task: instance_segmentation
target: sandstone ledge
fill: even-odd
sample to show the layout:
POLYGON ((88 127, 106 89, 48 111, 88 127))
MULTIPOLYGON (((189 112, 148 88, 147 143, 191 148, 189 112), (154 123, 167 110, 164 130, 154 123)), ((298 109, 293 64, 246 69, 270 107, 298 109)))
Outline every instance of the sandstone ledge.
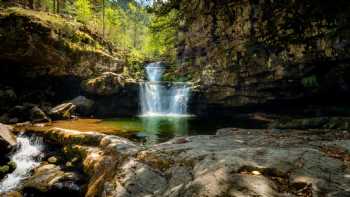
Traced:
POLYGON ((90 177, 87 189, 86 196, 348 196, 350 188, 350 133, 346 131, 318 130, 252 130, 228 128, 219 130, 216 135, 207 135, 176 138, 168 142, 147 147, 142 146, 120 137, 91 132, 80 132, 55 128, 47 131, 40 131, 33 129, 27 131, 42 135, 66 147, 66 150, 80 152, 83 158, 82 162, 84 170, 90 177))

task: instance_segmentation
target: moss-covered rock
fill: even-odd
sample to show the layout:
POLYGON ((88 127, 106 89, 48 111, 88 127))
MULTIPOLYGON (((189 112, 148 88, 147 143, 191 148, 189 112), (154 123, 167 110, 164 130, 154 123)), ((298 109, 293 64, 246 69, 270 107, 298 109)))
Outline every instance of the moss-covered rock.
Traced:
POLYGON ((9 161, 6 165, 2 165, 2 167, 0 164, 0 180, 8 174, 12 172, 16 169, 17 166, 15 165, 17 164, 12 161, 9 161))
POLYGON ((0 42, 2 43, 0 47, 0 60, 3 65, 13 66, 15 65, 21 68, 26 76, 34 77, 47 74, 52 75, 73 75, 81 77, 88 77, 105 70, 105 71, 122 69, 122 65, 118 59, 118 55, 111 44, 105 41, 82 24, 75 22, 69 21, 59 16, 45 12, 41 12, 17 8, 9 8, 0 11, 0 42))
POLYGON ((82 84, 82 88, 87 92, 91 94, 107 96, 119 93, 124 90, 125 87, 129 85, 134 85, 137 83, 132 79, 126 78, 124 75, 111 72, 105 72, 95 78, 89 79, 83 82, 82 84))
POLYGON ((63 194, 68 194, 76 196, 81 196, 84 191, 83 180, 85 179, 81 175, 75 172, 68 172, 64 171, 58 166, 51 164, 45 164, 35 169, 33 176, 26 179, 23 185, 24 191, 30 189, 49 194, 54 194, 58 193, 63 194))
POLYGON ((138 113, 139 107, 138 91, 139 85, 135 80, 123 74, 118 74, 111 72, 106 72, 96 77, 91 78, 82 82, 81 86, 83 90, 93 98, 95 98, 94 110, 94 114, 98 116, 108 116, 135 115, 138 113))

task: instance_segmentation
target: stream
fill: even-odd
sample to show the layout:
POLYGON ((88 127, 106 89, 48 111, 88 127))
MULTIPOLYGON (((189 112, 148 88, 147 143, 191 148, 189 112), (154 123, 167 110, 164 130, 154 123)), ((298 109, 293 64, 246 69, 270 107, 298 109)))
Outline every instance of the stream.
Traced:
POLYGON ((42 153, 44 146, 41 138, 35 137, 29 137, 20 135, 17 139, 18 147, 14 154, 10 157, 11 161, 16 162, 16 167, 15 171, 7 175, 0 183, 0 194, 9 191, 16 188, 20 185, 21 181, 30 176, 33 169, 39 166, 42 157, 42 153))

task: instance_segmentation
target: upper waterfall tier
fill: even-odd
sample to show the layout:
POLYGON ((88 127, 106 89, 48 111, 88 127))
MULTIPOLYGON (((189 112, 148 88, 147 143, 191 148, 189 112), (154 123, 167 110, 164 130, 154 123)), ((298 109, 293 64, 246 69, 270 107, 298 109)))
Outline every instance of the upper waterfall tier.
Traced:
POLYGON ((162 76, 164 73, 165 69, 165 65, 159 62, 154 62, 156 63, 151 63, 146 66, 146 72, 148 80, 153 81, 160 81, 162 76))

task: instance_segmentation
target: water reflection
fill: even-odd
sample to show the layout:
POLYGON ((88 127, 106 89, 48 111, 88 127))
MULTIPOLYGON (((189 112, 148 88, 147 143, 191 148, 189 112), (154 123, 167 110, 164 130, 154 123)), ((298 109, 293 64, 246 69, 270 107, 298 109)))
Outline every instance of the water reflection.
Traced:
POLYGON ((143 125, 143 132, 138 133, 139 137, 143 137, 146 145, 149 145, 157 143, 163 141, 163 139, 168 139, 179 136, 187 136, 188 134, 189 129, 188 124, 188 118, 184 117, 169 117, 163 116, 165 117, 140 117, 143 125))

